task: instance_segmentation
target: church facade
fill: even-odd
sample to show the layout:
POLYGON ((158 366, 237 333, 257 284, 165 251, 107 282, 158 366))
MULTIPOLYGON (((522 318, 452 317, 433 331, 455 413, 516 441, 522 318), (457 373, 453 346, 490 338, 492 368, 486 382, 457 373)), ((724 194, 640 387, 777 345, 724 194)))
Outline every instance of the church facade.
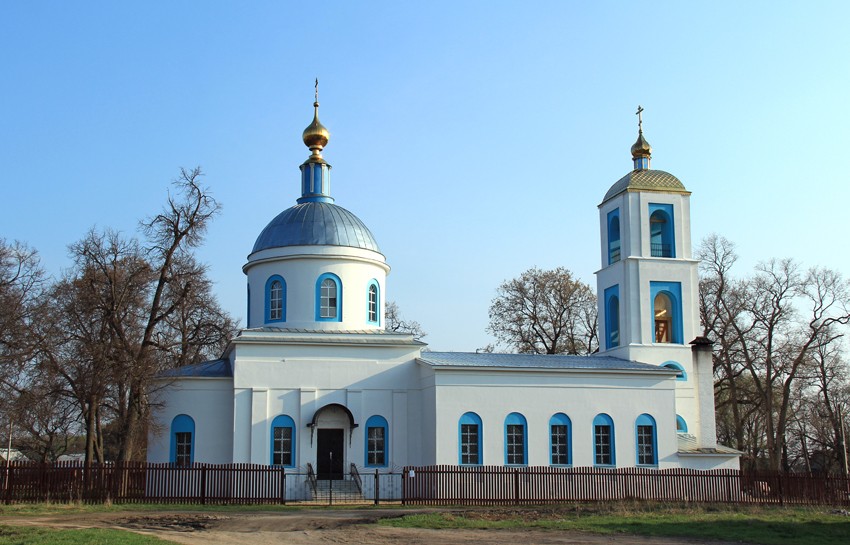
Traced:
POLYGON ((434 465, 577 466, 717 469, 738 467, 738 452, 716 444, 711 346, 699 337, 697 260, 692 259, 689 222, 689 193, 674 175, 649 168, 651 149, 641 130, 632 151, 634 169, 612 186, 599 206, 602 268, 597 272, 601 349, 590 356, 430 352, 411 335, 384 331, 389 266, 372 233, 354 214, 334 203, 331 193, 331 168, 322 155, 330 134, 318 119, 318 102, 314 104, 314 119, 302 138, 312 153, 300 167, 301 197, 262 230, 243 268, 248 283, 248 322, 219 359, 178 369, 164 375, 147 452, 149 462, 194 463, 255 463, 302 470, 310 465, 320 478, 341 478, 352 464, 369 471, 393 471, 405 466, 434 465))

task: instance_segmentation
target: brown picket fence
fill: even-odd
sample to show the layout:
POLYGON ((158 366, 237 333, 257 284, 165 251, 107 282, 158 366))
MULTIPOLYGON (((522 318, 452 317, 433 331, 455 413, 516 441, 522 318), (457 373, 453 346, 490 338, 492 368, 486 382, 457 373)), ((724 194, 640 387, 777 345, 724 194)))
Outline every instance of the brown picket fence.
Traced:
POLYGON ((626 468, 615 469, 584 467, 572 468, 546 467, 458 466, 406 467, 403 482, 404 503, 426 505, 472 504, 476 505, 531 504, 635 500, 713 503, 743 503, 805 505, 850 505, 850 480, 845 476, 771 472, 743 473, 736 470, 713 470, 626 468))
POLYGON ((679 502, 850 506, 850 479, 842 475, 767 472, 743 473, 736 470, 708 470, 630 468, 461 466, 407 467, 400 471, 358 473, 355 468, 340 481, 317 481, 311 472, 254 464, 195 464, 189 465, 135 463, 94 465, 88 468, 77 462, 47 464, 14 462, 0 465, 2 484, 0 499, 6 503, 33 502, 78 502, 221 504, 283 504, 293 502, 309 502, 321 504, 399 502, 412 505, 505 505, 635 500, 679 502))

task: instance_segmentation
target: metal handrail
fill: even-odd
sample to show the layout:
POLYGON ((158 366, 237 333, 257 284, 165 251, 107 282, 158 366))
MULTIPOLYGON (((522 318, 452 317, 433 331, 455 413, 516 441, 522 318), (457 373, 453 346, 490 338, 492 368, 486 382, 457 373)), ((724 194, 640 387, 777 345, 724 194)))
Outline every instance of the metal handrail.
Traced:
POLYGON ((317 478, 312 466, 312 464, 308 462, 307 465, 307 481, 314 495, 317 493, 317 478))
POLYGON ((661 243, 651 243, 651 257, 672 257, 672 248, 671 244, 661 243))
POLYGON ((358 489, 358 493, 362 494, 362 480, 356 465, 352 462, 350 465, 350 475, 355 483, 358 489))

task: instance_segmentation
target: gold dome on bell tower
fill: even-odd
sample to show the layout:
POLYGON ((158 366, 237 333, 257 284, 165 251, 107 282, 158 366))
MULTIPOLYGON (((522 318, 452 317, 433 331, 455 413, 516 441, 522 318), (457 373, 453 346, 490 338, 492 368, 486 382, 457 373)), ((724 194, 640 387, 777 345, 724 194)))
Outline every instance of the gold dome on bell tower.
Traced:
POLYGON ((319 121, 318 112, 319 105, 318 98, 318 81, 316 78, 315 87, 314 118, 310 125, 303 131, 302 138, 304 143, 312 152, 312 157, 321 158, 321 152, 329 141, 330 133, 326 127, 319 121))

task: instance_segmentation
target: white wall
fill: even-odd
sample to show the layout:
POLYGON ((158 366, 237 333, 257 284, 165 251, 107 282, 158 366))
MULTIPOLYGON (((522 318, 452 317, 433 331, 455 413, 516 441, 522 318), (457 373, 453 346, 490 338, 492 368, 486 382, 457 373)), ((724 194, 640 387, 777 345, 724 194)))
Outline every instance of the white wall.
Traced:
POLYGON ((171 423, 176 415, 185 414, 191 417, 195 421, 194 458, 195 462, 214 463, 231 463, 233 447, 232 425, 233 421, 233 393, 232 380, 228 378, 192 378, 176 380, 163 389, 158 391, 152 417, 153 426, 149 434, 147 456, 148 462, 161 463, 170 462, 171 423))
POLYGON ((656 420, 660 468, 675 466, 678 447, 675 428, 675 388, 672 379, 655 376, 580 372, 540 372, 462 371, 437 369, 436 375, 436 464, 458 464, 458 420, 467 411, 478 413, 483 423, 483 465, 505 465, 505 418, 512 412, 518 412, 526 418, 528 425, 528 465, 549 465, 549 420, 554 413, 563 412, 572 422, 573 466, 593 466, 593 418, 600 413, 607 413, 614 420, 616 463, 618 467, 636 466, 636 434, 635 421, 640 414, 647 413, 656 420))
POLYGON ((370 330, 383 328, 386 294, 386 279, 389 269, 382 254, 373 251, 347 247, 325 246, 297 246, 264 250, 250 256, 250 260, 242 269, 247 274, 250 291, 250 312, 248 318, 249 327, 271 326, 317 330, 370 330), (333 273, 340 278, 342 286, 342 321, 316 321, 316 281, 323 273, 333 273), (286 322, 265 322, 265 289, 268 279, 274 275, 280 275, 286 281, 286 322), (368 285, 371 280, 376 280, 380 288, 379 304, 379 321, 378 325, 368 322, 368 285))

